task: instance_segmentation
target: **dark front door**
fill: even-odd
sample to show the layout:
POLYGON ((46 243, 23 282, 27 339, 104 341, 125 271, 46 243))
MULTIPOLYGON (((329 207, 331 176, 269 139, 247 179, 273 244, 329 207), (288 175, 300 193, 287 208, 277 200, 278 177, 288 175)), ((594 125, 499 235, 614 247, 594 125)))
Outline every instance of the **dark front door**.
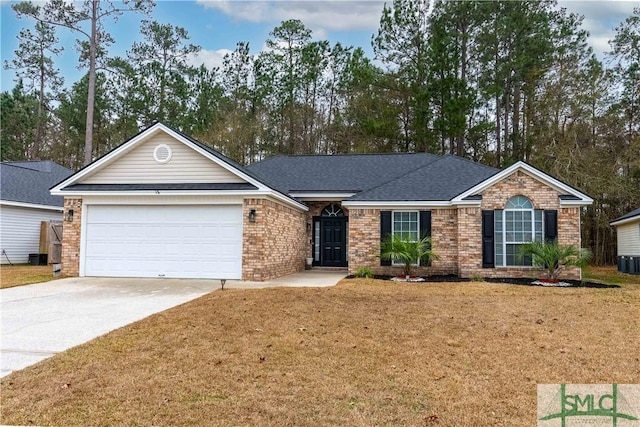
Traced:
POLYGON ((346 258, 346 222, 347 218, 343 217, 322 217, 320 226, 321 234, 320 244, 321 254, 321 260, 320 265, 324 266, 343 267, 347 265, 346 258))

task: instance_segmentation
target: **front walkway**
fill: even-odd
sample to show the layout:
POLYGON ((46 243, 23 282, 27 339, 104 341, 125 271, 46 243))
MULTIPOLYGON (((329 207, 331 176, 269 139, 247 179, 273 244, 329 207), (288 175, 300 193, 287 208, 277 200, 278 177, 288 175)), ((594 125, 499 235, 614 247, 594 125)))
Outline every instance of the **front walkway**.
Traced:
POLYGON ((327 287, 334 286, 348 274, 346 269, 342 270, 334 270, 312 269, 263 282, 239 281, 227 281, 224 289, 256 289, 274 287, 327 287))

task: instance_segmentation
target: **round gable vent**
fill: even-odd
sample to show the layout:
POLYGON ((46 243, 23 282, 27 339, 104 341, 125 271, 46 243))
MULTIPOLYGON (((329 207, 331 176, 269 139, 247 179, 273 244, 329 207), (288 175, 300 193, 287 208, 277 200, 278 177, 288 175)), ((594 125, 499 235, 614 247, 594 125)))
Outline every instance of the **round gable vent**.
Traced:
POLYGON ((153 153, 154 160, 159 163, 166 163, 171 160, 172 152, 171 148, 165 144, 161 144, 156 146, 153 153))

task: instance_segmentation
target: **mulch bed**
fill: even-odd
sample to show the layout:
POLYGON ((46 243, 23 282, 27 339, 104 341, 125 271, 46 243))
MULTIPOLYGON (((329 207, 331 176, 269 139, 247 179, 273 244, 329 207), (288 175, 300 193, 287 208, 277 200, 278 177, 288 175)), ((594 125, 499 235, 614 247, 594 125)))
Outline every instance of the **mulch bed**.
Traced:
MULTIPOLYGON (((542 287, 542 285, 533 283, 540 279, 528 278, 483 278, 482 281, 493 283, 508 284, 526 286, 538 286, 542 287)), ((620 288, 620 286, 611 284, 574 280, 563 279, 562 282, 568 283, 571 285, 562 287, 575 288, 620 288)), ((474 280, 467 278, 461 278, 455 275, 434 275, 432 276, 422 276, 425 282, 412 282, 418 284, 432 282, 470 282, 474 280)), ((390 280, 395 276, 387 275, 375 275, 374 278, 381 280, 390 280)), ((357 278, 353 275, 347 276, 347 278, 350 279, 357 278)))

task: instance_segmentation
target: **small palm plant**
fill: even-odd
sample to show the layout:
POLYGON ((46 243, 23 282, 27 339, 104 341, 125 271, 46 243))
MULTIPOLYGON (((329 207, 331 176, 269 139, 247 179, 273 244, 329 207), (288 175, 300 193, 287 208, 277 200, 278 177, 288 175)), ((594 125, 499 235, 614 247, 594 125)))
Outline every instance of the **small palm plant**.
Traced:
POLYGON ((414 266, 421 260, 430 261, 439 257, 431 250, 431 240, 428 236, 421 239, 415 240, 410 239, 408 235, 390 235, 383 240, 381 248, 381 258, 403 263, 403 272, 406 277, 410 277, 414 266))
POLYGON ((566 246, 559 245, 557 241, 549 242, 536 241, 525 244, 520 247, 520 255, 532 257, 533 266, 546 270, 547 279, 551 281, 557 281, 560 273, 563 268, 574 266, 582 267, 588 262, 591 257, 591 252, 587 249, 578 247, 571 245, 566 246))

